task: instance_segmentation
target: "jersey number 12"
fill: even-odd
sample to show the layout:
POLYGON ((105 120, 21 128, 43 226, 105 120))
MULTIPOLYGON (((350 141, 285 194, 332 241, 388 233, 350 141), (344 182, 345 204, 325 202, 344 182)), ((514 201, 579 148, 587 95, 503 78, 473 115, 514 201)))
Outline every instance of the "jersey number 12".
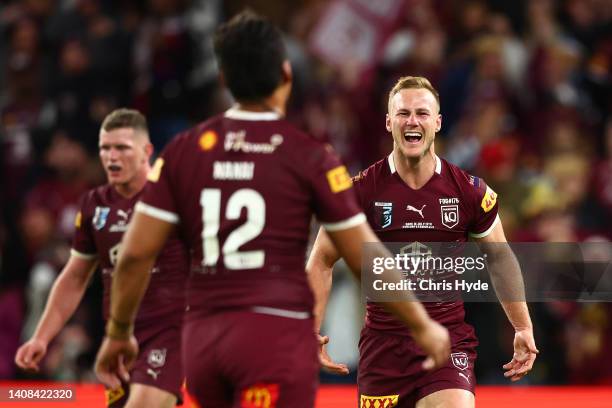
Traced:
MULTIPOLYGON (((230 232, 222 246, 221 250, 225 267, 230 270, 243 269, 253 269, 260 268, 264 265, 265 255, 264 250, 238 251, 238 248, 258 236, 264 228, 266 208, 265 201, 259 193, 252 189, 239 189, 229 197, 225 210, 225 219, 230 220, 235 220, 239 218, 243 207, 247 212, 246 222, 230 232)), ((200 203, 203 209, 202 214, 203 228, 202 232, 203 252, 203 266, 213 267, 217 264, 220 252, 220 245, 218 236, 221 214, 221 189, 203 189, 200 198, 200 203)))

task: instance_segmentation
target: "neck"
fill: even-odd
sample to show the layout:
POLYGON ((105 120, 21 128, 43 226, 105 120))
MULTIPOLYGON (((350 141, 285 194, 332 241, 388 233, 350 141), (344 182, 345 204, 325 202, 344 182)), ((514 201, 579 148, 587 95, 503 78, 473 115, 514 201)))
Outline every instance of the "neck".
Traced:
POLYGON ((151 166, 147 166, 145 171, 138 173, 135 178, 126 183, 114 185, 115 190, 122 196, 126 198, 131 198, 140 192, 144 187, 147 181, 147 176, 151 166))
POLYGON ((238 101, 237 107, 242 110, 256 112, 277 112, 282 117, 284 117, 286 113, 286 103, 288 99, 290 87, 286 84, 278 87, 269 96, 257 101, 238 101))
POLYGON ((394 149, 392 155, 394 162, 396 171, 400 177, 407 185, 413 189, 419 189, 425 185, 434 175, 437 162, 435 155, 431 150, 424 155, 417 158, 406 158, 400 153, 398 149, 394 149))

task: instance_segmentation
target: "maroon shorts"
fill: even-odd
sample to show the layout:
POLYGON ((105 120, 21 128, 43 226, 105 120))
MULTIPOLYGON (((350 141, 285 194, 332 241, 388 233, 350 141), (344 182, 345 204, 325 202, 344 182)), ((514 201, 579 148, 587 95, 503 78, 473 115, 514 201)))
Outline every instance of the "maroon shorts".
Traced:
POLYGON ((473 328, 468 324, 463 322, 447 327, 451 338, 451 357, 446 365, 434 371, 424 371, 421 366, 426 357, 412 339, 366 327, 362 330, 359 345, 360 356, 358 373, 359 407, 367 408, 376 406, 378 400, 378 406, 403 408, 414 407, 417 401, 430 394, 445 389, 464 389, 474 393, 475 384, 474 365, 476 358, 476 347, 478 343, 473 328))
MULTIPOLYGON (((154 324, 136 327, 135 333, 139 346, 139 354, 130 372, 130 382, 152 386, 170 393, 177 397, 177 403, 181 403, 182 397, 181 388, 184 378, 181 362, 181 322, 173 322, 165 325, 154 324)), ((123 384, 120 390, 106 390, 107 406, 114 408, 124 407, 129 395, 129 384, 123 384)))
POLYGON ((313 408, 317 388, 319 364, 312 318, 298 319, 244 311, 234 311, 202 317, 196 317, 188 312, 183 329, 183 359, 187 380, 187 392, 204 408, 247 408, 256 407, 279 408, 313 408))

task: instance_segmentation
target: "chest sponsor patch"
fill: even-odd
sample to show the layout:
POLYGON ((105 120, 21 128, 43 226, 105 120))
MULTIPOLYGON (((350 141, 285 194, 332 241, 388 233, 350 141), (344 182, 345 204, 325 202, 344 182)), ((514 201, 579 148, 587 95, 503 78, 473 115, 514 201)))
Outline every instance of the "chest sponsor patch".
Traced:
POLYGON ((352 181, 347 170, 345 166, 342 165, 327 171, 326 175, 330 188, 333 193, 338 193, 348 189, 352 186, 352 181))
POLYGON ((375 218, 379 227, 383 229, 388 227, 392 224, 393 202, 375 202, 374 204, 375 218))
POLYGON ((485 194, 481 202, 481 206, 485 213, 489 212, 495 205, 496 203, 497 198, 497 194, 488 186, 487 186, 485 194))

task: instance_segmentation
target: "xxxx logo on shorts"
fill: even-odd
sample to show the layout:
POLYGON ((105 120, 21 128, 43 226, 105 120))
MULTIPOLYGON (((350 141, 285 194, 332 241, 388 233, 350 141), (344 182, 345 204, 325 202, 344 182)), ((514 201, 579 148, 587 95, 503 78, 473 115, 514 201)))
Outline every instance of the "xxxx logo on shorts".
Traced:
POLYGON ((243 390, 241 394, 241 401, 240 408, 275 408, 279 393, 279 384, 256 384, 243 390))
POLYGON ((360 397, 360 408, 391 408, 397 406, 399 398, 399 395, 377 396, 369 396, 361 394, 360 397))

